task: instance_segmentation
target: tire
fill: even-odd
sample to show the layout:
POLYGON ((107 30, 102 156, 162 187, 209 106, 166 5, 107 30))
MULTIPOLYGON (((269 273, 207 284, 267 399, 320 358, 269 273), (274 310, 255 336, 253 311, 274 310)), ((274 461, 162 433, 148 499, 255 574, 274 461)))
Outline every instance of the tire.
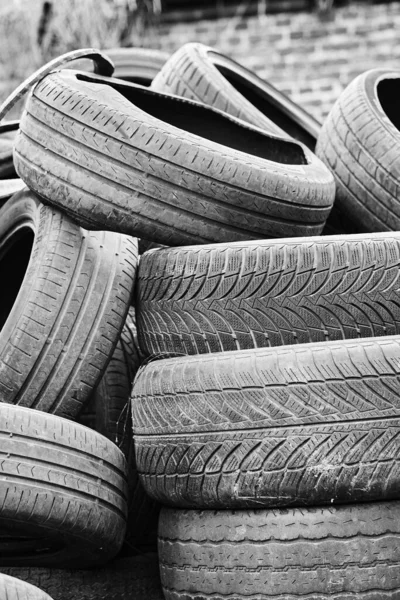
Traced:
POLYGON ((142 547, 156 548, 157 531, 159 508, 158 504, 149 498, 145 492, 138 476, 132 437, 132 421, 130 405, 130 394, 134 377, 142 361, 137 343, 135 310, 131 307, 115 351, 98 387, 95 391, 89 404, 89 414, 80 415, 80 422, 92 427, 97 431, 112 441, 123 451, 128 463, 128 517, 127 530, 123 552, 128 555, 142 547))
POLYGON ((400 208, 398 186, 398 165, 397 158, 400 151, 399 124, 395 105, 391 101, 396 95, 400 80, 400 71, 371 70, 357 77, 340 96, 328 116, 322 128, 316 150, 317 154, 334 174, 337 188, 335 206, 327 225, 334 219, 337 210, 352 223, 357 223, 360 231, 367 232, 398 230, 400 226, 400 208))
POLYGON ((399 336, 385 337, 219 353, 206 356, 190 356, 160 360, 147 364, 136 377, 132 392, 133 421, 137 466, 143 485, 150 496, 169 506, 184 508, 212 508, 216 509, 302 506, 398 499, 400 491, 400 480, 397 467, 398 441, 400 422, 399 336))
POLYGON ((159 72, 170 56, 168 53, 158 50, 132 47, 134 48, 116 48, 105 50, 105 54, 113 61, 115 67, 113 77, 129 81, 133 83, 149 86, 154 78, 159 72))
POLYGON ((133 600, 137 599, 150 600, 163 600, 161 588, 157 553, 152 553, 126 559, 118 559, 108 564, 104 567, 87 570, 77 570, 33 568, 18 568, 10 567, 2 570, 35 585, 42 587, 56 600, 109 600, 133 600))
POLYGON ((36 587, 10 576, 0 574, 0 597, 5 600, 52 600, 48 595, 36 587))
POLYGON ((57 210, 41 204, 31 192, 23 191, 9 199, 0 212, 0 278, 8 283, 2 294, 0 305, 0 401, 26 406, 70 418, 76 417, 101 378, 114 350, 130 305, 136 271, 137 253, 136 240, 118 234, 86 232, 57 210))
POLYGON ((13 162, 13 145, 16 133, 13 131, 8 131, 8 128, 5 129, 4 125, 0 125, 0 180, 7 179, 11 179, 16 177, 16 174, 13 162))
POLYGON ((332 175, 305 146, 291 141, 272 137, 220 112, 202 105, 108 78, 95 77, 71 71, 64 71, 47 76, 35 89, 27 104, 14 150, 16 169, 23 180, 48 203, 54 204, 66 211, 83 226, 90 229, 111 229, 167 245, 214 241, 223 242, 272 236, 316 234, 321 231, 333 201, 334 187, 332 175), (250 141, 256 146, 257 157, 244 151, 250 141), (168 119, 186 129, 179 128, 150 114, 168 119), (285 164, 268 160, 277 152, 277 160, 295 163, 285 164), (222 144, 229 134, 231 147, 222 144))
POLYGON ((278 599, 293 600, 304 598, 315 600, 326 598, 345 600, 398 600, 400 587, 399 553, 400 541, 400 502, 353 505, 337 507, 267 511, 187 511, 163 509, 160 516, 159 547, 161 579, 166 600, 223 600, 227 598, 266 600, 278 599))
POLYGON ((80 425, 53 415, 16 406, 0 404, 0 429, 2 440, 2 459, 0 463, 0 566, 55 566, 83 568, 102 563, 114 557, 121 548, 126 528, 127 502, 126 460, 117 447, 102 436, 80 425))
POLYGON ((174 94, 212 106, 261 128, 275 135, 294 138, 303 143, 313 151, 321 128, 320 123, 276 88, 230 58, 211 48, 199 43, 190 43, 184 45, 170 57, 152 83, 152 88, 160 92, 174 94))
POLYGON ((400 235, 396 233, 372 235, 300 238, 162 249, 143 254, 139 265, 136 299, 139 344, 146 356, 167 353, 194 354, 342 339, 400 334, 400 313, 398 305, 398 277, 400 265, 400 235))

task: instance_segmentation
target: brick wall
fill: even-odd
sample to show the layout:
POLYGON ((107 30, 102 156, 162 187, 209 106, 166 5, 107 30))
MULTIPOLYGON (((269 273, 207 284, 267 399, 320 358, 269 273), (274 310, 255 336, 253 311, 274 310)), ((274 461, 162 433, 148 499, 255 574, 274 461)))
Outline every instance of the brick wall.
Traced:
POLYGON ((334 9, 331 20, 323 20, 315 13, 306 12, 273 14, 242 18, 238 17, 171 24, 161 24, 155 36, 148 40, 152 45, 172 52, 186 42, 195 41, 214 46, 250 68, 285 92, 321 121, 344 88, 358 73, 371 68, 400 66, 400 2, 386 4, 354 3, 334 9))

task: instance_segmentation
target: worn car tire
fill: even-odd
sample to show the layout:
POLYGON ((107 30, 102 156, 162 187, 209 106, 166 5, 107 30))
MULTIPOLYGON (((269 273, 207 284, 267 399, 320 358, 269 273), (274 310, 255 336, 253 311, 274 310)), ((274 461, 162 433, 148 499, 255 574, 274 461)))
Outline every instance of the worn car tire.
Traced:
POLYGON ((154 78, 159 72, 170 56, 168 53, 158 50, 135 47, 129 48, 115 48, 104 50, 105 54, 113 61, 115 69, 114 68, 113 77, 129 81, 135 83, 149 86, 154 78))
POLYGON ((0 574, 0 597, 3 600, 52 600, 49 595, 44 592, 37 587, 11 576, 0 574))
POLYGON ((79 420, 83 424, 93 428, 116 444, 125 455, 128 465, 128 512, 127 529, 123 553, 128 554, 140 547, 146 547, 155 548, 156 542, 159 508, 158 503, 148 497, 139 479, 137 471, 132 435, 132 422, 130 402, 130 394, 134 377, 143 360, 137 344, 135 310, 131 307, 115 350, 110 362, 100 382, 79 420))
POLYGON ((137 466, 144 487, 152 497, 169 506, 224 509, 229 508, 305 506, 397 499, 400 492, 400 479, 397 467, 398 439, 400 432, 400 336, 383 337, 229 352, 165 359, 151 362, 141 369, 135 380, 132 392, 132 407, 137 466))
POLYGON ((362 74, 352 81, 336 102, 324 123, 317 144, 316 153, 334 173, 337 187, 335 205, 331 215, 333 219, 337 208, 342 215, 358 225, 361 231, 366 232, 400 230, 400 195, 398 185, 400 166, 400 140, 399 131, 400 125, 396 101, 400 80, 400 71, 378 69, 369 71, 362 74))
POLYGON ((0 278, 8 284, 3 288, 0 303, 0 401, 22 405, 71 418, 75 418, 99 381, 111 357, 123 326, 131 300, 136 272, 137 254, 137 240, 120 234, 85 231, 58 210, 44 205, 30 191, 22 191, 11 198, 0 210, 0 278))
POLYGON ((127 502, 126 460, 120 450, 103 436, 71 421, 52 415, 18 406, 0 404, 0 435, 2 439, 0 470, 0 566, 43 566, 84 567, 102 563, 114 557, 121 548, 126 528, 127 502))
POLYGON ((398 286, 400 262, 400 233, 385 233, 372 235, 298 238, 161 249, 145 253, 139 263, 136 296, 137 321, 140 347, 148 355, 170 352, 192 354, 362 337, 400 334, 400 318, 398 286))
POLYGON ((190 43, 184 45, 170 57, 152 83, 152 88, 158 91, 174 94, 210 105, 279 136, 290 136, 302 142, 312 150, 314 150, 321 125, 312 116, 269 83, 261 79, 254 73, 218 51, 199 43, 190 43))
POLYGON ((0 568, 1 571, 40 587, 50 594, 54 600, 163 600, 160 581, 158 558, 157 553, 149 553, 129 558, 117 559, 100 568, 93 568, 89 570, 33 567, 29 568, 17 567, 0 568))
POLYGON ((168 245, 214 241, 219 242, 320 233, 335 196, 333 176, 305 146, 296 142, 271 136, 230 116, 201 104, 112 79, 70 71, 62 71, 49 76, 36 86, 27 104, 14 149, 14 160, 18 174, 44 201, 57 205, 88 229, 111 229, 168 245), (246 153, 251 143, 253 155, 246 153))
POLYGON ((11 122, 0 124, 0 180, 13 178, 17 177, 13 162, 13 145, 19 124, 16 120, 11 122))
POLYGON ((345 600, 398 600, 400 587, 400 502, 385 503, 368 503, 336 507, 282 510, 226 511, 188 511, 163 509, 160 517, 159 540, 160 572, 166 600, 223 600, 227 598, 263 600, 297 600, 303 598, 314 600, 325 598, 345 600))

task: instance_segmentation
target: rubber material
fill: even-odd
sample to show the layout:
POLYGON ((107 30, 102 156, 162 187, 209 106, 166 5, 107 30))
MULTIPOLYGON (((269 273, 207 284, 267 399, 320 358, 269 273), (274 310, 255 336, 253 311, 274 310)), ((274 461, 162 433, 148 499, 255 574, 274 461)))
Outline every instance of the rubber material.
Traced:
POLYGON ((170 57, 152 83, 152 88, 158 91, 174 94, 190 99, 199 101, 219 109, 276 135, 295 138, 314 150, 321 126, 312 116, 269 83, 261 79, 254 73, 218 51, 198 43, 190 43, 184 45, 170 57))
POLYGON ((36 587, 10 576, 0 574, 0 598, 7 600, 52 600, 48 595, 36 587))
POLYGON ((117 559, 98 569, 84 570, 77 570, 33 568, 17 568, 11 567, 1 570, 43 588, 56 600, 156 600, 164 600, 162 595, 157 554, 153 553, 125 559, 117 559))
POLYGON ((309 600, 398 600, 400 592, 400 502, 390 502, 337 507, 266 511, 183 511, 163 509, 161 514, 159 547, 161 576, 166 600, 298 600, 302 598, 309 600))
POLYGON ((126 461, 119 449, 103 436, 82 426, 59 417, 30 409, 0 403, 0 434, 1 440, 0 487, 0 566, 42 566, 83 567, 102 563, 114 557, 121 548, 126 528, 127 502, 126 461))
POLYGON ((161 69, 169 57, 168 53, 159 50, 131 47, 133 48, 114 48, 105 50, 105 54, 114 62, 114 70, 113 77, 129 81, 135 83, 149 86, 154 78, 161 69))
POLYGON ((0 122, 15 104, 36 84, 55 69, 60 68, 73 61, 85 58, 93 60, 95 73, 111 76, 114 70, 114 66, 104 54, 97 50, 92 48, 81 49, 73 50, 53 59, 41 67, 32 74, 13 91, 0 106, 0 122))
POLYGON ((132 391, 132 409, 137 465, 143 485, 152 497, 169 506, 224 509, 231 508, 302 506, 397 499, 400 492, 398 461, 400 426, 400 335, 386 337, 218 353, 209 355, 180 357, 150 362, 138 372, 132 391))
POLYGON ((0 401, 26 406, 72 418, 77 415, 99 381, 111 357, 123 326, 132 297, 137 261, 137 243, 135 239, 113 233, 85 231, 56 209, 45 206, 29 191, 22 191, 10 199, 0 211, 0 278, 8 284, 3 288, 0 304, 0 401))
POLYGON ((193 354, 362 337, 400 334, 399 286, 400 268, 400 233, 381 234, 340 237, 316 237, 244 242, 154 250, 143 255, 139 264, 136 296, 139 342, 145 354, 172 353, 193 354))
POLYGON ((379 69, 368 71, 357 77, 340 96, 325 121, 317 144, 316 153, 334 173, 337 187, 335 205, 328 223, 335 218, 336 210, 352 223, 356 223, 360 231, 368 232, 398 230, 400 226, 400 195, 398 189, 398 158, 400 150, 398 113, 395 99, 400 88, 400 71, 379 69))
POLYGON ((272 136, 221 112, 196 103, 109 78, 102 78, 71 71, 64 71, 50 75, 36 87, 27 104, 14 150, 16 169, 23 180, 47 202, 60 206, 88 229, 111 229, 169 245, 214 241, 223 242, 272 236, 314 234, 320 233, 331 207, 334 195, 333 176, 304 145, 272 136), (251 144, 251 154, 246 153, 251 144))
POLYGON ((84 413, 79 417, 79 421, 91 427, 111 440, 123 451, 128 463, 128 519, 127 530, 123 552, 128 554, 143 546, 155 548, 158 522, 159 506, 147 496, 139 479, 137 471, 132 435, 132 421, 130 405, 130 394, 134 377, 143 359, 137 345, 135 310, 131 307, 115 350, 110 362, 84 413))

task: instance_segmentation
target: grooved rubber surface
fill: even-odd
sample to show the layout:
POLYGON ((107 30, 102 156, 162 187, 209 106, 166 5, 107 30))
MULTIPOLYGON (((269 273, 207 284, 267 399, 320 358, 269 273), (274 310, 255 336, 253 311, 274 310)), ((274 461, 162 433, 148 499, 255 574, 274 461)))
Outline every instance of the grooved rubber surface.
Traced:
POLYGON ((313 151, 321 125, 312 117, 269 83, 264 81, 251 71, 214 49, 198 43, 187 43, 172 55, 153 80, 151 87, 158 91, 173 94, 205 103, 252 124, 280 137, 292 137, 306 144, 313 151))
POLYGON ((149 355, 167 352, 193 354, 331 340, 400 334, 400 297, 399 293, 400 259, 400 233, 353 236, 301 238, 163 249, 148 252, 142 256, 139 267, 136 297, 139 343, 144 352, 149 355))
POLYGON ((126 528, 127 502, 126 462, 123 455, 115 445, 99 434, 73 422, 35 410, 0 403, 0 437, 1 441, 0 464, 0 566, 49 566, 53 565, 83 567, 102 563, 114 557, 121 548, 126 528))
POLYGON ((45 593, 36 587, 10 576, 0 574, 0 597, 4 600, 53 600, 45 593))
POLYGON ((273 137, 223 113, 199 104, 110 79, 91 76, 91 82, 78 80, 79 74, 66 70, 46 77, 35 89, 27 104, 14 150, 16 168, 22 179, 47 202, 59 205, 88 229, 111 229, 167 245, 178 245, 211 241, 225 242, 260 238, 319 234, 334 202, 334 184, 332 174, 304 145, 273 137), (155 105, 153 98, 159 98, 159 111, 167 119, 169 110, 182 125, 203 133, 206 127, 211 140, 223 125, 230 133, 230 138, 247 151, 241 151, 196 135, 152 116, 135 106, 135 96, 140 96, 140 102, 155 105), (250 139, 259 149, 260 155, 247 154, 250 139), (263 153, 276 158, 266 160, 263 153), (284 164, 291 160, 297 164, 284 164))
POLYGON ((11 567, 0 570, 28 582, 41 587, 52 596, 53 600, 163 600, 160 581, 158 558, 155 553, 124 559, 118 559, 98 569, 82 570, 51 569, 37 568, 17 568, 11 567))
MULTIPOLYGON (((85 231, 58 210, 41 204, 33 194, 27 191, 12 197, 0 210, 0 247, 19 235, 20 230, 33 231, 34 241, 29 263, 18 294, 0 334, 0 401, 26 406, 72 418, 77 415, 99 381, 109 361, 120 334, 132 297, 137 261, 137 240, 115 233, 85 231)), ((6 253, 4 260, 11 260, 6 253)))
POLYGON ((140 48, 131 47, 133 48, 114 48, 105 50, 105 54, 113 61, 115 69, 112 76, 115 78, 125 79, 129 81, 141 83, 145 82, 149 85, 168 59, 170 55, 165 52, 152 49, 140 48))
POLYGON ((180 357, 150 362, 137 375, 132 392, 132 404, 137 465, 144 487, 152 497, 170 506, 200 508, 234 508, 312 505, 395 499, 400 493, 399 455, 400 417, 400 336, 386 337, 218 353, 210 355, 180 357))
POLYGON ((339 97, 324 123, 317 144, 316 153, 334 174, 336 183, 336 199, 332 214, 327 222, 327 227, 334 218, 338 209, 343 216, 356 223, 360 231, 368 232, 398 230, 400 226, 400 209, 398 185, 399 166, 398 159, 400 150, 399 131, 386 115, 379 101, 376 91, 376 84, 388 78, 400 78, 400 71, 380 70, 369 71, 357 76, 339 97))
POLYGON ((297 600, 302 597, 311 600, 331 599, 338 600, 397 600, 400 593, 400 502, 391 502, 337 507, 287 510, 223 511, 188 511, 163 509, 160 516, 159 549, 161 577, 166 600, 243 600, 297 600))
POLYGON ((145 492, 138 476, 132 437, 132 421, 130 403, 130 394, 134 377, 142 361, 141 355, 137 343, 135 309, 130 307, 120 338, 110 362, 84 413, 79 418, 80 422, 92 427, 112 441, 123 451, 128 463, 128 520, 124 551, 129 552, 134 548, 141 546, 150 546, 155 547, 159 508, 158 504, 149 498, 145 492))

